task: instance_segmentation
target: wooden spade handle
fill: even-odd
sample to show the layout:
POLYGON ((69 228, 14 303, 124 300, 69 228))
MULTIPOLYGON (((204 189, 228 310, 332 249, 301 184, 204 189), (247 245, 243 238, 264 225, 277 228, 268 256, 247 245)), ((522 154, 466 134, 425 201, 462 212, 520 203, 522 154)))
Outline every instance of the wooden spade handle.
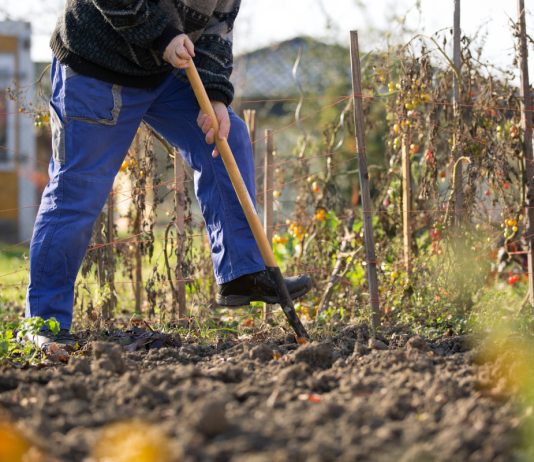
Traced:
POLYGON ((275 284, 280 304, 289 323, 296 333, 298 342, 306 342, 309 336, 297 315, 283 276, 276 262, 272 248, 254 206, 227 140, 218 137, 219 126, 216 115, 193 61, 192 60, 186 71, 188 77, 202 111, 210 117, 215 131, 215 138, 216 144, 245 215, 271 278, 275 284))
POLYGON ((262 256, 267 267, 277 267, 277 265, 271 245, 263 228, 252 201, 227 140, 219 138, 219 124, 214 109, 201 80, 194 62, 191 60, 189 67, 185 70, 202 111, 210 117, 214 128, 216 145, 223 161, 238 198, 246 217, 262 256))

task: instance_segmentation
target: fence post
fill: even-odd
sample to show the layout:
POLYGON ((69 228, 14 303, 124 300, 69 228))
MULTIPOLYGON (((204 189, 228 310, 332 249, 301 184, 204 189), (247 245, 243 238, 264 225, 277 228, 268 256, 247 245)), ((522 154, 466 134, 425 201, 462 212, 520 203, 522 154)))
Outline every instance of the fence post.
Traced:
MULTIPOLYGON (((273 230, 274 208, 273 206, 274 202, 274 140, 273 130, 268 129, 265 131, 266 147, 264 165, 264 185, 263 189, 264 195, 264 227, 268 240, 272 246, 273 230)), ((269 316, 269 305, 264 303, 264 320, 267 320, 269 316)))
POLYGON ((457 160, 462 156, 459 150, 459 145, 461 134, 461 128, 462 112, 460 104, 461 102, 461 82, 460 80, 462 68, 461 51, 461 0, 454 0, 454 16, 453 39, 453 61, 455 69, 453 83, 453 102, 455 126, 453 141, 454 180, 454 225, 459 226, 463 220, 464 206, 463 181, 463 166, 462 162, 457 160))
MULTIPOLYGON (((256 110, 248 109, 243 111, 244 119, 249 135, 252 147, 252 151, 254 162, 255 167, 258 161, 257 150, 256 141, 257 143, 256 130, 256 110)), ((255 169, 255 182, 257 191, 261 190, 260 176, 259 175, 260 169, 255 169)), ((263 198, 259 196, 257 198, 257 203, 260 203, 263 198)))
POLYGON ((108 247, 108 252, 111 259, 113 252, 111 244, 113 240, 114 234, 114 189, 112 189, 107 201, 107 228, 106 235, 108 247))
POLYGON ((366 153, 366 149, 364 131, 364 119, 362 99, 361 68, 359 52, 358 35, 357 31, 351 31, 350 35, 351 39, 351 55, 354 113, 355 129, 359 167, 359 174, 364 222, 364 235, 366 254, 367 270, 372 318, 372 326, 374 330, 379 326, 380 320, 380 305, 377 274, 377 266, 373 231, 372 216, 372 209, 366 153))
MULTIPOLYGON (((95 242, 97 248, 97 273, 98 285, 100 292, 106 285, 106 263, 105 258, 98 254, 107 254, 107 249, 103 247, 105 241, 102 235, 104 224, 103 217, 103 213, 101 212, 98 217, 94 226, 94 230, 96 231, 95 242)), ((104 321, 108 321, 111 317, 107 300, 101 307, 101 317, 104 321)))
POLYGON ((408 275, 411 275, 412 269, 412 186, 411 163, 410 155, 409 142, 405 134, 402 138, 402 165, 403 211, 403 241, 405 268, 408 275))
POLYGON ((251 140, 252 148, 254 159, 256 162, 256 110, 246 109, 248 110, 244 110, 244 120, 246 124, 249 134, 251 140))
POLYGON ((272 244, 273 230, 273 220, 274 210, 273 206, 274 190, 274 142, 273 132, 271 129, 267 129, 265 133, 266 143, 266 148, 264 166, 264 226, 268 239, 272 244))
MULTIPOLYGON (((177 235, 177 242, 176 253, 177 261, 175 270, 178 313, 178 318, 181 320, 185 318, 186 312, 186 289, 184 275, 182 270, 185 233, 185 207, 186 203, 185 184, 185 168, 183 159, 180 153, 175 148, 174 153, 175 195, 175 224, 177 235)), ((173 306, 172 314, 175 318, 175 307, 173 306)))
POLYGON ((528 243, 528 263, 529 299, 532 306, 534 306, 534 158, 532 141, 533 129, 532 116, 533 112, 532 97, 530 89, 528 62, 528 53, 526 23, 524 0, 518 0, 518 18, 519 62, 521 78, 520 93, 521 100, 522 126, 524 138, 524 151, 527 193, 526 213, 527 221, 526 239, 528 243))

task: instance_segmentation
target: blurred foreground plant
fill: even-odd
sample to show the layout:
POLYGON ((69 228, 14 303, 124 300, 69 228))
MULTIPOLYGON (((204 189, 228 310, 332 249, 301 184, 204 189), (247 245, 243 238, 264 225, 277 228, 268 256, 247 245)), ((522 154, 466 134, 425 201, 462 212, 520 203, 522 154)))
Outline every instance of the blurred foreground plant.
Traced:
POLYGON ((522 438, 522 444, 519 449, 515 460, 526 461, 534 460, 534 345, 532 307, 527 310, 514 309, 512 305, 498 304, 505 299, 493 298, 494 303, 492 313, 482 313, 478 320, 478 335, 482 336, 482 345, 479 359, 483 362, 491 365, 490 384, 486 384, 492 389, 492 395, 499 396, 512 397, 517 400, 518 410, 518 422, 522 438))
POLYGON ((45 456, 39 448, 17 428, 11 422, 4 420, 0 417, 0 462, 58 462, 45 456))
POLYGON ((116 423, 111 425, 103 429, 97 442, 93 449, 92 454, 95 462, 177 462, 181 458, 173 453, 170 442, 163 432, 158 428, 142 422, 133 420, 135 421, 116 423))

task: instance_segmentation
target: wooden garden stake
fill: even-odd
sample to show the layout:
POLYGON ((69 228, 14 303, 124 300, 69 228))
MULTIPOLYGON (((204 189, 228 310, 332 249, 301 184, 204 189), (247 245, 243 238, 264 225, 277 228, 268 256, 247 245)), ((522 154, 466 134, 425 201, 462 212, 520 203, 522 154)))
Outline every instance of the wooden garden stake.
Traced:
POLYGON ((402 178, 403 198, 402 202, 403 208, 403 243, 405 267, 407 273, 410 275, 412 271, 412 185, 411 164, 409 144, 406 136, 403 136, 402 141, 402 178))
POLYGON ((114 232, 114 194, 113 189, 108 198, 107 203, 107 228, 106 235, 108 247, 108 252, 111 258, 113 252, 111 244, 113 240, 114 232))
MULTIPOLYGON (((96 231, 95 244, 99 247, 98 252, 107 253, 107 249, 103 247, 105 241, 104 240, 102 234, 103 226, 104 228, 103 214, 101 213, 98 218, 95 224, 94 228, 96 231)), ((97 264, 97 273, 98 285, 100 292, 106 285, 106 259, 98 255, 97 264)), ((111 317, 111 315, 107 301, 101 305, 101 316, 104 321, 108 321, 111 317)))
MULTIPOLYGON (((140 249, 138 245, 136 245, 135 254, 135 269, 134 282, 135 304, 135 310, 136 314, 141 314, 142 292, 142 258, 140 249)), ((140 217, 136 216, 134 224, 134 232, 136 235, 140 234, 140 217)))
MULTIPOLYGON (((176 295, 177 299, 175 302, 178 307, 178 317, 180 320, 185 318, 186 314, 186 289, 184 275, 182 270, 185 234, 185 208, 186 204, 185 181, 185 167, 183 159, 179 152, 175 149, 174 156, 175 192, 175 224, 177 236, 176 251, 177 262, 175 267, 176 287, 176 295)), ((173 306, 173 318, 176 314, 176 310, 173 306)))
POLYGON ((111 192, 107 200, 107 216, 105 220, 103 213, 100 214, 95 224, 94 228, 96 232, 95 242, 99 247, 98 251, 99 255, 97 261, 97 276, 99 289, 103 290, 107 285, 110 292, 109 295, 102 304, 101 309, 101 316, 104 321, 109 321, 112 317, 112 310, 116 303, 114 280, 115 266, 113 251, 114 212, 113 192, 111 192))
POLYGON ((355 128, 359 168, 359 173, 364 222, 364 237, 366 253, 367 271, 368 278, 373 329, 378 328, 380 321, 380 305, 377 274, 377 267, 372 219, 372 209, 366 153, 366 149, 364 131, 364 119, 362 99, 361 68, 359 52, 358 35, 357 31, 351 31, 351 51, 353 94, 355 128))
POLYGON ((109 276, 108 282, 110 291, 111 292, 109 302, 108 300, 109 305, 106 310, 111 318, 112 314, 112 310, 116 303, 115 278, 116 262, 114 258, 114 248, 112 244, 114 237, 114 195, 113 189, 107 200, 107 215, 106 238, 107 246, 106 250, 108 265, 113 265, 112 270, 108 270, 109 276))
POLYGON ((178 315, 178 320, 183 320, 186 315, 186 279, 183 272, 183 266, 185 247, 185 231, 186 227, 185 220, 187 195, 186 197, 185 179, 186 175, 184 161, 178 149, 172 146, 171 144, 155 131, 150 132, 160 142, 174 162, 175 217, 173 222, 168 225, 165 232, 164 247, 165 264, 167 271, 167 275, 171 289, 173 302, 171 312, 172 320, 176 321, 178 315), (170 233, 173 227, 176 232, 176 245, 173 251, 176 256, 176 265, 174 268, 174 279, 173 277, 169 259, 170 253, 167 248, 170 238, 170 233))
MULTIPOLYGON (((142 292, 142 259, 140 245, 135 245, 135 268, 134 283, 135 305, 135 310, 136 314, 141 314, 142 292)), ((140 164, 141 152, 141 133, 139 130, 135 139, 135 152, 137 164, 138 166, 140 164)), ((137 211, 134 221, 133 231, 135 236, 139 237, 141 233, 141 215, 140 211, 137 211)))
POLYGON ((272 242, 273 232, 274 200, 274 165, 273 167, 274 159, 274 150, 273 131, 269 129, 265 131, 266 147, 264 166, 264 186, 263 190, 264 194, 264 226, 269 242, 272 242))
POLYGON ((524 0, 518 0, 518 21, 519 61, 521 80, 520 91, 523 135, 525 166, 527 189, 526 213, 527 219, 526 240, 528 244, 528 269, 529 291, 529 299, 532 306, 534 306, 534 160, 532 140, 533 131, 532 116, 533 112, 532 97, 530 89, 528 62, 528 55, 527 36, 525 12, 524 0))
MULTIPOLYGON (((264 195, 264 228, 269 242, 272 243, 273 235, 274 202, 274 143, 273 130, 268 129, 265 131, 266 147, 264 165, 264 185, 263 189, 264 195)), ((264 320, 268 320, 269 304, 264 304, 264 320)))
POLYGON ((462 223, 464 208, 463 179, 463 166, 462 162, 457 162, 461 155, 459 151, 460 131, 461 122, 462 118, 460 105, 461 101, 461 82, 460 80, 462 67, 461 52, 461 0, 454 0, 454 16, 453 39, 453 61, 455 69, 453 83, 453 101, 455 125, 455 129, 453 149, 453 158, 455 167, 454 172, 454 225, 458 226, 462 223))

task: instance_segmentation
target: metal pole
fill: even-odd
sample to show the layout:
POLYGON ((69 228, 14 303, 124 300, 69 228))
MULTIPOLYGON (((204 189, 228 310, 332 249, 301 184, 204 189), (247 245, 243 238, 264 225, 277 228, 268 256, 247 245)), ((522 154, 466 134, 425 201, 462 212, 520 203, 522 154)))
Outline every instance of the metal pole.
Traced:
POLYGON ((372 220, 372 207, 366 153, 366 149, 364 131, 364 119, 362 99, 361 68, 359 52, 358 35, 357 31, 351 31, 350 35, 351 39, 351 54, 352 70, 353 92, 354 114, 356 138, 359 166, 359 174, 364 220, 364 237, 366 253, 367 271, 368 278, 373 329, 378 328, 380 321, 380 305, 377 274, 377 267, 372 220))
POLYGON ((455 226, 459 226, 462 222, 464 211, 463 176, 463 167, 462 162, 457 162, 461 154, 459 151, 459 144, 461 133, 461 128, 462 112, 460 107, 461 99, 461 82, 459 78, 462 70, 461 51, 461 0, 454 0, 454 6, 453 51, 453 60, 455 69, 453 83, 453 103, 455 124, 455 128, 453 150, 453 156, 455 168, 454 173, 454 222, 455 226))
POLYGON ((530 89, 528 62, 528 52, 525 11, 524 0, 518 0, 518 15, 519 27, 518 31, 519 47, 519 62, 521 78, 521 82, 520 89, 522 121, 525 166, 527 193, 526 209, 527 223, 526 240, 528 244, 528 269, 529 291, 529 299, 532 306, 534 306, 534 158, 532 141, 533 131, 532 115, 533 113, 532 97, 530 89))

